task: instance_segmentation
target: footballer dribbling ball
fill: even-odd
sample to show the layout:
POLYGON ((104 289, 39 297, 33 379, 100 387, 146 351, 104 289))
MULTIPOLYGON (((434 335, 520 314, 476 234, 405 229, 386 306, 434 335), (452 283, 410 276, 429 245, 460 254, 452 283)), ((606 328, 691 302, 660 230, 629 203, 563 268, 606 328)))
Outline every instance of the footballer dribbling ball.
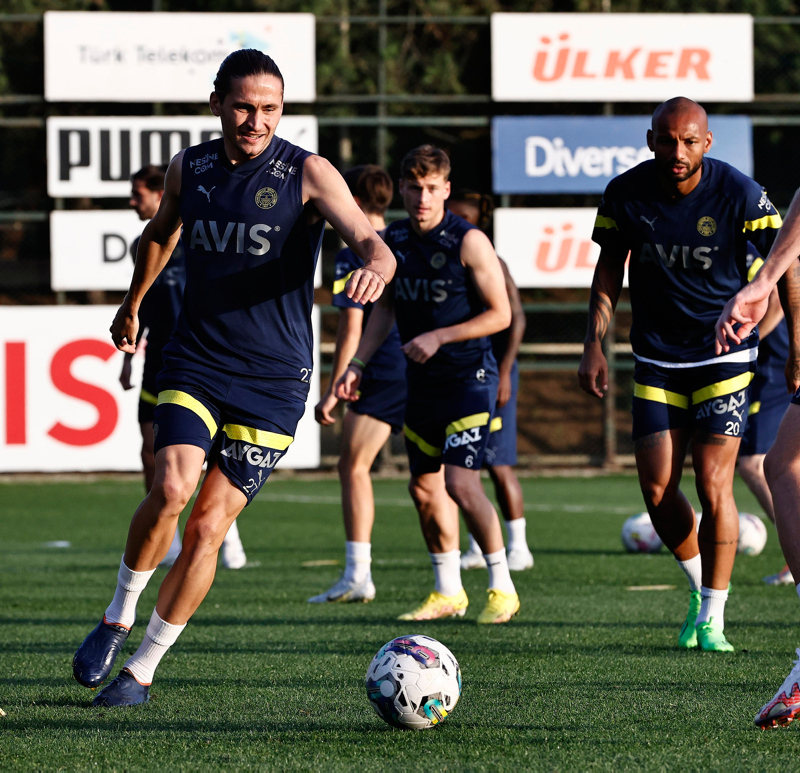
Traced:
POLYGON ((765 524, 758 516, 748 513, 739 513, 739 536, 737 548, 737 553, 752 556, 760 554, 765 546, 767 539, 767 530, 765 524))
POLYGON ((647 512, 643 512, 628 518, 623 525, 621 534, 623 545, 628 552, 647 553, 653 553, 659 551, 663 544, 656 531, 647 512))
POLYGON ((459 699, 461 690, 461 676, 459 664, 448 648, 433 638, 421 634, 397 637, 384 645, 373 658, 366 675, 366 688, 368 699, 378 715, 389 724, 397 728, 421 730, 436 726, 451 713, 459 699))

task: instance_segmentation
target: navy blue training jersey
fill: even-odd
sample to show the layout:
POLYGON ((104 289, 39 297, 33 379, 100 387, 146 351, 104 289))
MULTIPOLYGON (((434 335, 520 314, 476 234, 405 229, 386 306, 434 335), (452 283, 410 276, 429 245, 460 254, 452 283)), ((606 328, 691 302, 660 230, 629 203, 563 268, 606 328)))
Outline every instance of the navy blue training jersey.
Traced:
POLYGON ((719 360, 745 360, 752 355, 745 351, 757 347, 759 339, 754 334, 719 359, 714 353, 715 323, 726 302, 747 283, 747 241, 752 242, 761 254, 767 255, 782 221, 763 187, 723 161, 704 158, 700 183, 690 194, 680 200, 669 199, 659 186, 654 161, 645 161, 609 182, 599 209, 592 237, 602 248, 630 251, 629 280, 633 320, 630 338, 635 356, 641 360, 659 363, 691 365, 719 360))
MULTIPOLYGON (((461 246, 465 233, 476 227, 446 210, 442 222, 422 237, 414 231, 407 218, 393 223, 387 228, 384 239, 397 259, 397 268, 392 287, 396 318, 401 340, 404 344, 423 333, 461 323, 482 313, 485 308, 469 273, 461 261, 461 246)), ((420 375, 447 380, 471 376, 482 370, 491 375, 497 371, 488 336, 445 344, 424 364, 407 361, 409 377, 420 375)))
MULTIPOLYGON (((405 378, 406 365, 398 330, 396 324, 379 348, 374 353, 364 370, 364 375, 377 380, 396 380, 405 378)), ((349 248, 344 248, 335 256, 335 278, 333 288, 333 305, 339 308, 357 308, 364 312, 362 329, 365 328, 374 303, 363 305, 348 298, 345 292, 346 283, 353 272, 364 265, 362 260, 349 248)))
MULTIPOLYGON (((156 278, 142 301, 139 312, 140 331, 148 328, 146 356, 150 358, 156 355, 160 357, 161 351, 171 337, 180 311, 186 280, 185 258, 181 241, 179 241, 166 265, 156 278)), ((131 254, 135 262, 139 241, 138 237, 131 246, 131 254)))
POLYGON ((303 163, 310 153, 276 136, 261 155, 234 167, 226 159, 222 139, 216 139, 184 150, 180 199, 187 278, 183 304, 174 336, 164 351, 233 375, 270 379, 295 379, 308 384, 313 365, 311 320, 314 275, 325 221, 309 225, 302 200, 303 163))

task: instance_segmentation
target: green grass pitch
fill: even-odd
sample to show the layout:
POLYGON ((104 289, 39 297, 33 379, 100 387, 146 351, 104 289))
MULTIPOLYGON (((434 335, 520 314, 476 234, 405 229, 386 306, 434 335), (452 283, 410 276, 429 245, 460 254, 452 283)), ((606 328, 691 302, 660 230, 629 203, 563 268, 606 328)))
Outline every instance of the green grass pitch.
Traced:
MULTIPOLYGON (((110 601, 129 518, 142 493, 139 480, 0 484, 0 709, 0 770, 196 770, 201 769, 336 770, 793 770, 800 759, 800 734, 795 726, 761 733, 751 719, 785 678, 800 640, 800 609, 794 587, 765 587, 762 577, 779 569, 783 562, 773 527, 762 555, 737 559, 725 628, 737 651, 731 656, 678 651, 675 644, 688 601, 684 577, 669 554, 627 555, 618 536, 625 517, 642 509, 635 477, 531 478, 523 480, 535 569, 514 575, 522 601, 521 613, 511 624, 487 629, 474 624, 485 598, 485 571, 463 573, 471 604, 465 619, 408 625, 395 618, 419 603, 432 587, 432 573, 404 481, 378 480, 373 573, 379 596, 371 605, 308 605, 305 600, 335 581, 341 566, 303 564, 343 558, 343 538, 337 481, 275 476, 240 518, 240 530, 251 566, 239 571, 219 570, 212 590, 158 670, 149 705, 128 710, 93 709, 92 693, 71 680, 71 655, 110 601), (422 733, 389 729, 371 710, 364 691, 364 672, 377 649, 394 636, 417 632, 431 635, 449 646, 461 663, 464 686, 459 705, 442 726, 422 733), (674 590, 628 590, 632 586, 676 585, 674 590)), ((164 571, 159 569, 139 604, 139 621, 123 653, 126 657, 139 644, 164 571)), ((738 508, 758 512, 756 502, 737 481, 738 508)), ((683 485, 692 500, 692 478, 683 485)))

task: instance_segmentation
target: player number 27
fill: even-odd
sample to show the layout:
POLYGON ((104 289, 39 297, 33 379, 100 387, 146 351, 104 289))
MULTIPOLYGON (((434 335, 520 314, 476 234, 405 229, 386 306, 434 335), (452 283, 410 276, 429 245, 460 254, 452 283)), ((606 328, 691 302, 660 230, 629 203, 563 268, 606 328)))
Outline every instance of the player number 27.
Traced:
POLYGON ((309 383, 313 368, 300 368, 301 376, 300 382, 309 383))

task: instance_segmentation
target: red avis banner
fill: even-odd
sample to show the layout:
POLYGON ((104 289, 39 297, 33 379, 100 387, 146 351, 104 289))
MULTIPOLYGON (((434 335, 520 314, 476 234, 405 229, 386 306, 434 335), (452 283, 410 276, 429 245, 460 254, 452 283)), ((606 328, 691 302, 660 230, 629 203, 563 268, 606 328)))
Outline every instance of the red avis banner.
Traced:
MULTIPOLYGON (((139 352, 134 358, 133 381, 138 387, 124 391, 118 381, 124 355, 112 345, 108 329, 116 311, 112 306, 0 307, 0 472, 135 471, 141 470, 140 450, 141 440, 137 415, 142 356, 139 352)), ((313 406, 318 398, 319 381, 316 371, 312 377, 309 401, 284 468, 312 468, 320 465, 319 428, 313 418, 313 406)), ((319 313, 315 309, 313 329, 318 330, 319 313)))

